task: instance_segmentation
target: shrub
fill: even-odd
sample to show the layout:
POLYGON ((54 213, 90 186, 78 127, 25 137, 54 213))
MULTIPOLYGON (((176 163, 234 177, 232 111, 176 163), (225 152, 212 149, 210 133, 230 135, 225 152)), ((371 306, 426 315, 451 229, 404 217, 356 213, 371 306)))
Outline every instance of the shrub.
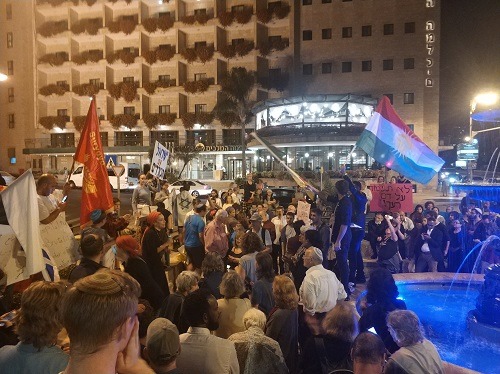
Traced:
POLYGON ((53 128, 55 126, 60 128, 63 129, 66 127, 66 118, 61 116, 48 116, 44 117, 40 117, 39 122, 43 127, 49 130, 53 128))
POLYGON ((158 85, 154 82, 148 82, 143 85, 143 87, 148 94, 150 94, 150 95, 155 93, 157 86, 158 85))
POLYGON ((108 88, 109 95, 118 100, 118 99, 122 98, 127 102, 131 102, 135 100, 137 93, 137 84, 134 82, 119 82, 121 83, 111 84, 108 88))
POLYGON ((227 59, 234 58, 236 55, 235 47, 233 45, 229 44, 221 47, 219 47, 219 51, 223 57, 224 57, 227 59))
POLYGON ((211 17, 207 14, 200 13, 195 15, 194 18, 198 24, 203 25, 207 23, 210 18, 211 17))
POLYGON ((201 112, 196 115, 197 119, 197 123, 198 123, 201 125, 208 125, 212 123, 214 119, 214 115, 212 113, 208 112, 201 112))
POLYGON ((147 32, 151 33, 155 32, 158 28, 158 19, 156 18, 148 18, 142 21, 142 25, 147 32))
POLYGON ((80 132, 82 131, 86 121, 86 116, 74 116, 73 119, 73 124, 75 128, 78 132, 80 132))
POLYGON ((130 129, 131 129, 137 126, 137 120, 136 116, 128 114, 117 114, 119 115, 114 115, 110 120, 110 122, 113 128, 118 129, 122 126, 124 126, 130 129))
POLYGON ((183 86, 185 91, 185 92, 190 93, 196 93, 197 91, 197 82, 193 81, 186 81, 183 86))
POLYGON ((142 52, 142 56, 148 64, 152 65, 154 63, 158 60, 157 54, 155 50, 151 50, 153 51, 144 51, 142 52))
POLYGON ((143 116, 143 120, 147 128, 151 130, 155 128, 158 124, 158 114, 157 114, 151 113, 153 114, 147 114, 143 116))
POLYGON ((254 48, 254 44, 253 41, 248 41, 246 40, 242 42, 235 45, 235 51, 238 55, 239 56, 244 56, 251 52, 254 48))
POLYGON ((100 90, 99 86, 91 84, 80 84, 82 85, 77 85, 73 86, 73 92, 80 96, 89 96, 89 97, 97 94, 100 90))
POLYGON ((162 113, 158 114, 158 123, 162 125, 170 125, 174 123, 176 119, 176 113, 162 113))
POLYGON ((172 27, 174 23, 173 19, 169 16, 161 16, 163 17, 159 17, 157 23, 158 28, 163 31, 167 31, 172 27))
POLYGON ((157 58, 161 61, 168 61, 172 59, 174 57, 175 53, 175 47, 173 46, 169 46, 171 47, 165 47, 159 48, 156 50, 156 54, 157 58))
POLYGON ((245 7, 244 10, 236 12, 235 13, 235 17, 236 21, 240 24, 245 24, 249 22, 250 21, 253 14, 253 11, 251 7, 245 7))
POLYGON ((217 115, 217 119, 220 121, 221 125, 228 128, 232 127, 233 124, 237 124, 239 121, 238 116, 233 112, 225 112, 217 115))
POLYGON ((265 9, 259 9, 261 10, 257 10, 256 15, 258 20, 262 23, 266 24, 270 22, 272 18, 273 14, 271 10, 265 9))
POLYGON ((259 44, 258 49, 261 56, 265 56, 269 55, 271 51, 271 47, 269 43, 267 42, 263 42, 259 44))
POLYGON ((196 84, 197 91, 201 93, 207 91, 210 85, 209 80, 207 79, 202 79, 195 82, 196 84))
POLYGON ((189 15, 191 16, 185 16, 181 18, 181 22, 191 25, 195 23, 196 20, 194 15, 189 15))
POLYGON ((181 119, 185 128, 188 129, 192 129, 197 122, 197 118, 196 114, 191 112, 186 112, 188 113, 184 113, 181 117, 181 119))
POLYGON ((273 9, 273 12, 276 17, 276 18, 281 19, 286 18, 288 15, 290 11, 290 6, 287 4, 282 4, 282 5, 273 9))
POLYGON ((212 59, 214 54, 214 48, 211 46, 201 46, 196 49, 196 53, 201 62, 204 63, 212 59))
POLYGON ((195 49, 193 48, 185 48, 181 53, 182 56, 186 59, 188 63, 191 63, 197 60, 197 54, 195 49))
POLYGON ((234 13, 232 12, 220 12, 218 16, 219 20, 219 22, 224 28, 231 25, 233 23, 234 19, 234 13))
POLYGON ((58 85, 54 84, 51 84, 44 86, 39 89, 39 93, 44 96, 49 96, 53 94, 60 96, 64 95, 69 89, 69 87, 67 86, 58 85))

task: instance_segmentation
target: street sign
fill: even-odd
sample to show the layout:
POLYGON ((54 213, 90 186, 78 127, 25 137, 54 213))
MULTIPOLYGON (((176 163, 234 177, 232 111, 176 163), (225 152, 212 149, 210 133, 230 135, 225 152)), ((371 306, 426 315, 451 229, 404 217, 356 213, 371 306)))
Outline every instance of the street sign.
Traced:
POLYGON ((124 171, 125 167, 122 165, 114 165, 110 168, 112 168, 115 175, 117 176, 121 176, 124 171))
POLYGON ((457 144, 457 160, 476 161, 477 161, 478 157, 478 144, 476 143, 459 143, 461 144, 457 144))
POLYGON ((112 158, 109 158, 108 163, 107 161, 107 166, 108 170, 109 168, 113 168, 115 165, 115 164, 112 158))

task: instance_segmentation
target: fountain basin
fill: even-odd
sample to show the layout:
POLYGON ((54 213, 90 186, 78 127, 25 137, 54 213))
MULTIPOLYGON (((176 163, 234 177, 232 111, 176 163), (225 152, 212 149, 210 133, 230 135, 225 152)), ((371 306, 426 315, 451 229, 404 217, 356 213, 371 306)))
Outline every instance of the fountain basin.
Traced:
POLYGON ((497 373, 500 366, 500 333, 493 332, 487 340, 478 335, 474 335, 467 327, 467 317, 470 311, 476 308, 476 301, 485 276, 478 274, 428 273, 394 274, 401 297, 407 305, 408 309, 412 310, 419 316, 425 331, 426 337, 435 344, 443 360, 465 368, 485 373, 497 373))

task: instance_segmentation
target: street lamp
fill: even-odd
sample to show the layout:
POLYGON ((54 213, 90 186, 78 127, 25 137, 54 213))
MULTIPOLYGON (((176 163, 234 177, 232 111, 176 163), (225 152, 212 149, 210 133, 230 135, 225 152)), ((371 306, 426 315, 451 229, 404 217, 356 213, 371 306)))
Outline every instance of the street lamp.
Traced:
MULTIPOLYGON (((474 138, 475 134, 473 134, 472 128, 473 124, 473 120, 472 116, 475 111, 478 104, 483 105, 489 106, 495 104, 498 99, 498 94, 493 92, 486 92, 477 95, 471 100, 470 105, 469 128, 469 135, 467 141, 471 141, 475 140, 474 138)), ((471 161, 468 161, 467 164, 468 165, 469 177, 470 182, 472 182, 472 172, 471 161)))
POLYGON ((0 73, 0 81, 5 81, 9 78, 8 77, 6 74, 0 73))

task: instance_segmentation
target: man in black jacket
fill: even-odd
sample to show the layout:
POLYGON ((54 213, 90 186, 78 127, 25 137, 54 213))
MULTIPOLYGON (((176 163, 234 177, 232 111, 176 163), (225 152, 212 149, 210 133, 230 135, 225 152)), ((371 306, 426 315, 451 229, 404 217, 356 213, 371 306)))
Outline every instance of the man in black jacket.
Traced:
POLYGON ((427 226, 424 226, 418 239, 418 243, 416 247, 417 251, 420 252, 416 264, 415 272, 422 272, 427 268, 429 272, 437 272, 438 263, 444 259, 443 250, 443 235, 441 231, 435 228, 436 220, 434 216, 430 216, 427 220, 427 226))

